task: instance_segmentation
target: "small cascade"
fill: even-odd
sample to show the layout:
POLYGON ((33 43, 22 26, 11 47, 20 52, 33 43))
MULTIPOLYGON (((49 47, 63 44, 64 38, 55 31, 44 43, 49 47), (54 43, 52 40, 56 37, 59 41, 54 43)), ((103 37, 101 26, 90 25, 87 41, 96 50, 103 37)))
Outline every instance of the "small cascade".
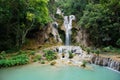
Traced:
POLYGON ((104 66, 111 68, 115 70, 120 71, 120 62, 118 61, 116 61, 110 58, 100 57, 94 56, 92 59, 92 63, 97 65, 104 66))
POLYGON ((60 46, 58 50, 58 53, 61 54, 62 54, 63 50, 62 52, 62 46, 60 46))

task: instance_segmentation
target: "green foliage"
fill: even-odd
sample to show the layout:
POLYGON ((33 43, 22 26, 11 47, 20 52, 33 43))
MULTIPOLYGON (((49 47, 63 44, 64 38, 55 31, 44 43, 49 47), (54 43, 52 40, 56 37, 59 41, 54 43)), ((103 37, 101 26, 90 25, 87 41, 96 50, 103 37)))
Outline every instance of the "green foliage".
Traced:
POLYGON ((49 14, 47 6, 48 2, 48 0, 0 0, 0 35, 1 33, 0 38, 0 51, 2 50, 6 50, 10 49, 15 48, 19 49, 25 42, 26 35, 27 35, 29 31, 37 27, 39 28, 40 26, 43 27, 43 25, 47 24, 50 20, 49 14))
POLYGON ((105 47, 101 50, 104 52, 109 52, 113 49, 112 48, 111 46, 107 46, 109 47, 105 47))
POLYGON ((30 55, 35 55, 35 51, 30 51, 30 55))
POLYGON ((95 55, 96 53, 98 57, 100 53, 100 49, 96 49, 98 50, 95 50, 95 55))
POLYGON ((108 54, 108 52, 116 54, 120 54, 120 49, 118 48, 117 48, 110 46, 106 46, 108 47, 104 47, 100 50, 102 50, 102 52, 107 52, 108 54))
POLYGON ((25 54, 19 54, 21 55, 14 56, 8 59, 4 59, 0 60, 0 68, 3 67, 9 67, 19 65, 23 65, 28 63, 29 61, 29 57, 25 54))
POLYGON ((3 50, 0 54, 0 60, 3 59, 5 59, 6 56, 6 52, 4 51, 3 50))
POLYGON ((104 45, 106 46, 111 45, 116 46, 116 43, 119 38, 120 32, 120 25, 119 20, 120 22, 120 15, 119 17, 120 13, 120 1, 116 0, 110 0, 106 1, 104 0, 100 0, 98 3, 94 2, 96 3, 91 3, 87 4, 87 5, 83 13, 83 15, 80 20, 79 23, 81 27, 86 29, 87 30, 87 34, 88 32, 90 37, 89 39, 95 44, 93 45, 100 46, 104 45))
POLYGON ((90 54, 90 50, 91 51, 89 47, 87 49, 87 54, 90 54))
POLYGON ((69 52, 69 59, 72 59, 74 56, 72 52, 69 52))
POLYGON ((116 43, 116 45, 120 46, 120 39, 118 39, 116 43))
POLYGON ((34 62, 39 61, 41 60, 42 56, 40 55, 35 55, 35 56, 33 60, 34 62))
POLYGON ((45 61, 43 60, 42 59, 41 64, 45 64, 45 61))
POLYGON ((86 61, 83 61, 81 66, 85 68, 87 63, 86 61))
POLYGON ((45 51, 45 56, 48 61, 50 61, 56 59, 57 59, 57 54, 54 52, 50 50, 45 50, 44 53, 45 51))
POLYGON ((52 66, 56 64, 56 62, 54 61, 49 64, 52 65, 52 66))
POLYGON ((18 54, 26 54, 28 52, 21 50, 20 51, 19 49, 18 54))
POLYGON ((80 20, 80 18, 83 14, 83 10, 84 10, 86 5, 88 2, 88 0, 58 0, 56 3, 57 7, 61 8, 62 9, 62 13, 63 11, 65 15, 71 15, 72 14, 76 16, 77 20, 80 20))

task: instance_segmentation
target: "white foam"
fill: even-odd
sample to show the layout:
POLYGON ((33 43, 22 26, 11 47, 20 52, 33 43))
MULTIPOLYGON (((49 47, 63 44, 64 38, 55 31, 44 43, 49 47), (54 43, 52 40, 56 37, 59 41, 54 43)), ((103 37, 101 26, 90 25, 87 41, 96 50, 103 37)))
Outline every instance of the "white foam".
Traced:
POLYGON ((115 72, 120 73, 120 71, 115 70, 109 67, 104 67, 115 72))

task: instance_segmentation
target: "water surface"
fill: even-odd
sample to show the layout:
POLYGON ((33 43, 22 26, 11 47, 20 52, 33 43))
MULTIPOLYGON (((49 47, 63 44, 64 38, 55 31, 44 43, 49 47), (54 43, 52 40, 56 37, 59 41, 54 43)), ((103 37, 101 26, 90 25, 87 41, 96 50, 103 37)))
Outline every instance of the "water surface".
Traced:
POLYGON ((62 66, 58 67, 47 65, 41 65, 32 64, 23 66, 8 68, 0 69, 0 80, 120 80, 120 73, 107 69, 106 68, 94 65, 91 66, 93 66, 93 70, 88 70, 73 66, 62 66))

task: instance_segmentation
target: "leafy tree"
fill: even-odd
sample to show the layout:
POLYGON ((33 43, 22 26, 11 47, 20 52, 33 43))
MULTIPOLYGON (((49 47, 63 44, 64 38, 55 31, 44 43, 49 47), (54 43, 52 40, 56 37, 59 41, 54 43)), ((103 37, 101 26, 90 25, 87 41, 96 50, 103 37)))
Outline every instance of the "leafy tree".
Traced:
POLYGON ((0 29, 0 50, 5 50, 10 49, 14 47, 19 48, 24 44, 26 36, 28 32, 29 31, 35 27, 43 26, 43 25, 48 23, 50 21, 49 14, 47 6, 48 0, 0 0, 0 29))
POLYGON ((83 14, 84 14, 79 22, 79 23, 81 26, 82 27, 88 30, 86 31, 89 33, 91 41, 93 41, 94 44, 99 46, 102 45, 111 45, 115 46, 116 45, 116 41, 119 39, 120 35, 120 25, 119 20, 120 22, 120 15, 119 17, 120 13, 120 1, 112 0, 107 1, 107 2, 104 0, 103 1, 101 0, 102 1, 98 4, 89 3, 86 7, 86 8, 83 14), (105 1, 105 3, 102 2, 105 1))
POLYGON ((83 14, 83 10, 85 9, 85 7, 87 4, 89 0, 60 0, 56 2, 57 7, 61 8, 65 15, 71 15, 71 14, 76 16, 76 17, 78 21, 83 14))

